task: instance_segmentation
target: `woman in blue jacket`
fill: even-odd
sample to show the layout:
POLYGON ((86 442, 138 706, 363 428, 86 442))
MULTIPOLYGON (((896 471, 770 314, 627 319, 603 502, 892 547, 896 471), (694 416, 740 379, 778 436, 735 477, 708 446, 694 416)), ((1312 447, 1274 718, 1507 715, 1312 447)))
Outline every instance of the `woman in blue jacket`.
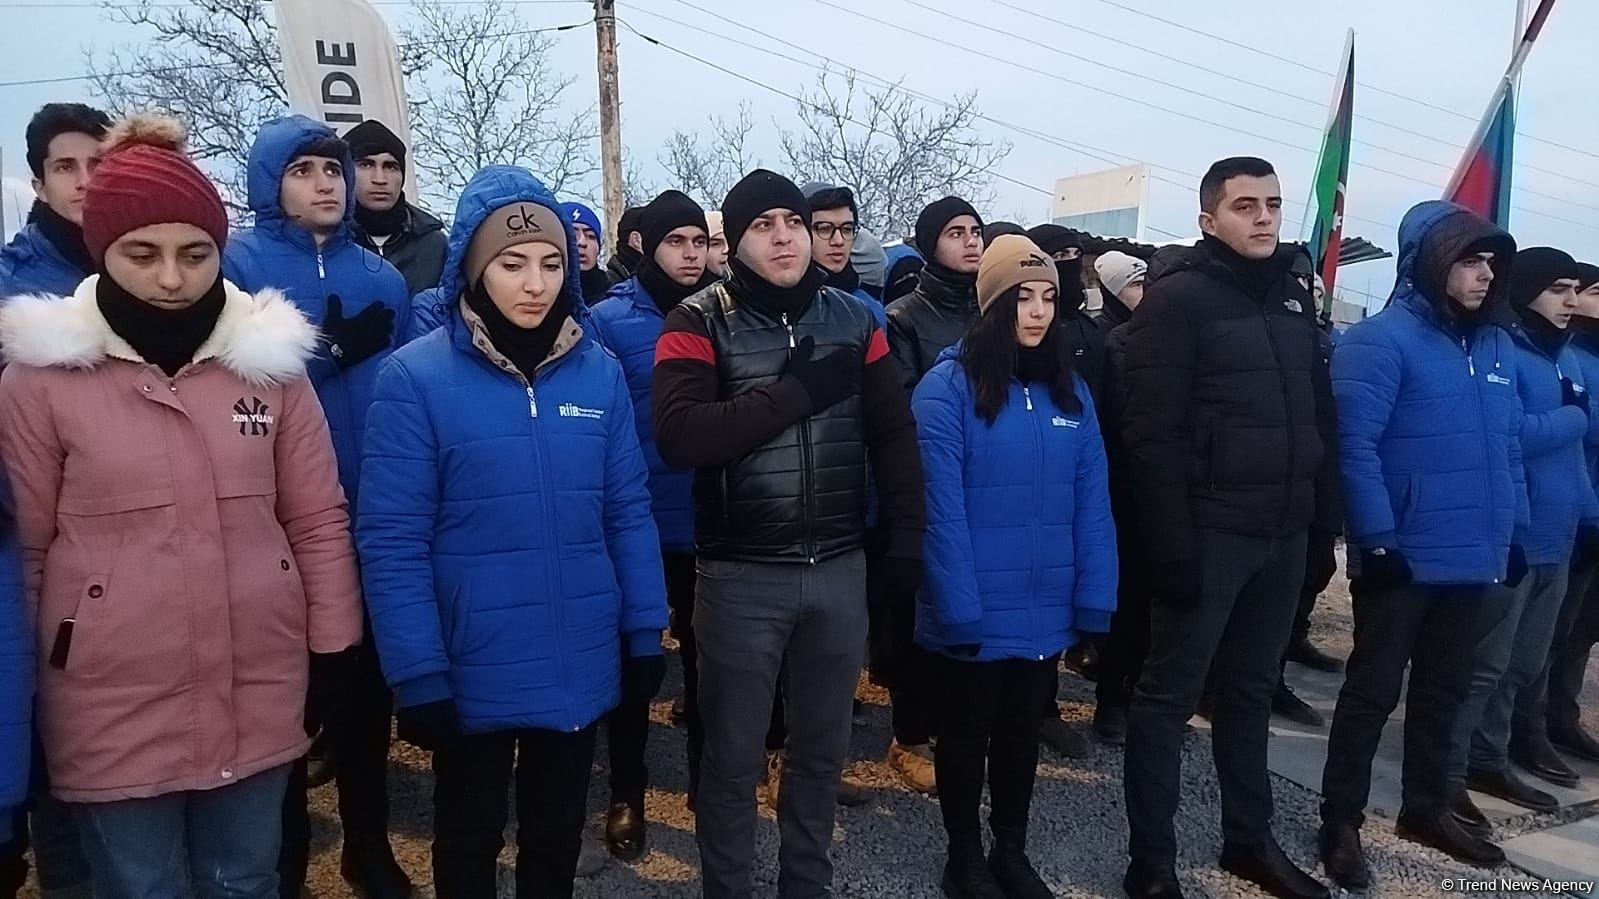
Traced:
POLYGON ((940 656, 941 732, 934 763, 950 850, 942 888, 950 897, 1051 897, 1024 852, 1043 708, 1056 689, 1057 657, 1083 634, 1105 634, 1116 604, 1117 560, 1103 444, 1087 386, 1072 370, 1069 350, 1054 322, 1058 277, 1053 261, 1024 236, 1006 235, 993 242, 983 256, 976 289, 981 315, 962 344, 948 349, 915 389, 913 404, 925 469, 928 517, 925 550, 928 583, 917 600, 916 643, 940 656), (987 763, 994 850, 984 863, 978 810, 987 763))
POLYGON ((523 169, 493 165, 475 174, 459 200, 440 291, 456 298, 442 327, 395 353, 379 373, 367 429, 357 532, 368 604, 382 668, 398 699, 401 736, 435 753, 434 877, 440 899, 492 896, 513 766, 518 784, 517 896, 571 896, 597 721, 621 701, 646 701, 658 691, 665 669, 660 636, 666 624, 664 575, 630 397, 618 361, 585 334, 575 238, 545 186, 523 169))

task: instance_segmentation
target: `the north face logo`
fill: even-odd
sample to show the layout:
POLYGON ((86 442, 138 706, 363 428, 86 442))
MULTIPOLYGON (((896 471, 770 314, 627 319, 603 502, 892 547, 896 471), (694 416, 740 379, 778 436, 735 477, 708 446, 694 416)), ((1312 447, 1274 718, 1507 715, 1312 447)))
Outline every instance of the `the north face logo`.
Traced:
POLYGON ((241 436, 268 436, 275 419, 270 412, 270 407, 258 397, 252 397, 248 399, 241 398, 233 406, 232 423, 237 425, 241 436))

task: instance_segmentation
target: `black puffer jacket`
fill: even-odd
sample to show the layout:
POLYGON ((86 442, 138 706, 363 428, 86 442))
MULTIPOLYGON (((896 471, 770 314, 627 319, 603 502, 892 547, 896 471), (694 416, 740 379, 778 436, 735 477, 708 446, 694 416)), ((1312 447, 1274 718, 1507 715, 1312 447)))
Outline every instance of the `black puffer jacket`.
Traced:
POLYGON ((1125 407, 1122 417, 1127 473, 1137 491, 1145 542, 1155 564, 1194 564, 1193 533, 1196 526, 1247 536, 1280 537, 1304 531, 1314 522, 1331 531, 1339 518, 1336 473, 1336 426, 1326 360, 1309 295, 1290 277, 1286 258, 1279 258, 1281 274, 1258 297, 1250 295, 1232 269, 1203 241, 1199 246, 1169 249, 1150 266, 1145 298, 1127 328, 1125 339, 1125 407))
POLYGON ((411 297, 438 286, 441 277, 448 247, 448 237, 440 220, 420 207, 409 204, 406 225, 380 246, 358 225, 353 229, 360 244, 378 254, 401 272, 411 297))
POLYGON ((912 390, 937 361, 939 354, 965 337, 970 326, 979 316, 975 290, 975 280, 958 283, 926 266, 918 273, 919 283, 913 292, 889 304, 886 311, 888 322, 887 331, 891 354, 904 371, 906 390, 912 390))

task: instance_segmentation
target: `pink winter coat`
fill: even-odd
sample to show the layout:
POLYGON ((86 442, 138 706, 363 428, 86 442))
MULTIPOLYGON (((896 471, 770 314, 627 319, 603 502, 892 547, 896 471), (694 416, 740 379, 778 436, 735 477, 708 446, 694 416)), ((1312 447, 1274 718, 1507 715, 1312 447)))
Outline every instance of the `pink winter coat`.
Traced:
POLYGON ((302 724, 311 652, 338 652, 359 642, 362 631, 358 574, 328 426, 303 369, 318 336, 302 314, 275 291, 252 297, 230 285, 217 327, 191 364, 170 379, 112 332, 97 308, 93 276, 70 298, 20 297, 0 309, 0 342, 8 363, 0 380, 0 449, 15 492, 28 602, 38 648, 40 725, 54 794, 69 802, 103 802, 222 787, 301 757, 309 744, 302 724), (64 619, 76 620, 66 658, 57 645, 64 619))

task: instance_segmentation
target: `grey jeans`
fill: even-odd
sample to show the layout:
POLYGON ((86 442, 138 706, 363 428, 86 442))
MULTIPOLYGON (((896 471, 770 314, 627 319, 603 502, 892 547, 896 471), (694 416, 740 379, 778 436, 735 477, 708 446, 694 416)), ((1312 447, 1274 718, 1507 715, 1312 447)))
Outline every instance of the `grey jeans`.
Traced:
POLYGON ((1507 767, 1511 721, 1518 694, 1538 678, 1549 652, 1568 577, 1567 564, 1532 565, 1520 586, 1500 592, 1499 601, 1484 602, 1479 616, 1476 655, 1470 694, 1461 708, 1454 732, 1450 774, 1452 782, 1463 782, 1468 767, 1500 772, 1507 767))
POLYGON ((756 788, 764 773, 766 736, 778 677, 782 677, 786 697, 788 742, 779 813, 780 851, 779 896, 795 899, 831 896, 832 864, 829 855, 839 781, 850 740, 852 701, 863 658, 868 619, 864 553, 858 551, 812 565, 699 560, 693 623, 699 657, 698 701, 705 734, 701 774, 696 803, 696 827, 706 899, 745 899, 753 894, 752 872, 757 814, 756 788))

